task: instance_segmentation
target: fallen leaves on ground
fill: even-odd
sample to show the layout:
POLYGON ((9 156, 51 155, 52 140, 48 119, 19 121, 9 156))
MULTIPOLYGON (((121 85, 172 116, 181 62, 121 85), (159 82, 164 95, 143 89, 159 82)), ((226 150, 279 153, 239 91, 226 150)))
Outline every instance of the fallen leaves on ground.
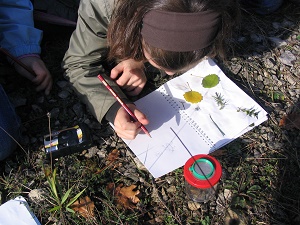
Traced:
POLYGON ((201 204, 197 202, 192 201, 188 201, 188 205, 187 203, 189 209, 192 211, 193 211, 197 210, 201 208, 201 204))
POLYGON ((119 157, 120 152, 119 151, 118 149, 113 149, 115 150, 111 150, 113 151, 109 153, 107 159, 108 162, 112 162, 116 161, 119 157))
POLYGON ((298 111, 294 111, 296 112, 293 112, 289 114, 283 116, 279 123, 279 126, 282 127, 287 128, 285 129, 290 129, 295 128, 300 129, 300 112, 298 111))
POLYGON ((71 205, 71 207, 74 211, 79 213, 82 216, 87 219, 95 218, 94 217, 94 210, 95 206, 93 201, 87 196, 80 198, 71 205))
POLYGON ((118 208, 120 208, 122 207, 126 209, 132 209, 136 208, 136 204, 141 200, 136 196, 141 192, 139 190, 135 190, 137 186, 136 185, 132 185, 128 187, 127 187, 122 184, 119 184, 115 189, 115 185, 114 183, 110 183, 107 185, 107 189, 114 195, 115 199, 115 203, 116 203, 118 208))
POLYGON ((97 169, 97 173, 96 171, 95 174, 99 174, 100 173, 112 165, 114 165, 113 167, 113 169, 119 166, 119 164, 117 165, 115 165, 114 164, 119 158, 120 151, 118 149, 114 149, 113 151, 108 154, 106 161, 106 165, 102 168, 98 170, 97 169))

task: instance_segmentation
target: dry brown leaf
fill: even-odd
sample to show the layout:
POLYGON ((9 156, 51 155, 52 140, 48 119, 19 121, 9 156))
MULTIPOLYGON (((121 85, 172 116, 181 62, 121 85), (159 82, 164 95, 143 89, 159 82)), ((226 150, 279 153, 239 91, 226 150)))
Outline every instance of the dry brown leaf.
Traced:
POLYGON ((283 127, 287 129, 290 129, 295 128, 300 129, 300 112, 296 112, 298 111, 291 113, 287 115, 283 116, 279 123, 279 126, 283 127))
POLYGON ((120 194, 121 194, 129 199, 134 203, 136 204, 137 203, 140 201, 138 197, 136 196, 141 192, 138 190, 134 191, 134 188, 135 190, 137 186, 136 185, 132 185, 128 187, 122 187, 120 190, 120 194))
POLYGON ((87 219, 90 219, 94 217, 94 210, 95 206, 93 201, 87 196, 80 198, 71 205, 71 208, 75 211, 77 212, 82 216, 87 219))
POLYGON ((120 165, 118 164, 116 165, 114 164, 119 157, 119 151, 118 149, 114 149, 113 151, 109 153, 106 160, 106 164, 103 168, 99 169, 94 173, 97 174, 98 174, 110 167, 112 168, 110 169, 114 169, 120 165))
POLYGON ((199 210, 197 209, 201 208, 201 204, 197 202, 192 201, 188 201, 188 205, 187 203, 189 209, 192 211, 199 210))
POLYGON ((114 193, 116 203, 118 208, 122 207, 126 209, 132 209, 136 208, 136 204, 140 201, 138 197, 136 196, 141 192, 138 190, 133 190, 137 187, 136 185, 132 185, 128 187, 124 187, 123 184, 119 184, 114 190, 115 185, 112 183, 110 183, 107 185, 107 189, 112 193, 114 193))
POLYGON ((107 161, 112 162, 116 161, 119 157, 119 153, 120 153, 118 149, 114 149, 113 151, 108 154, 107 161))

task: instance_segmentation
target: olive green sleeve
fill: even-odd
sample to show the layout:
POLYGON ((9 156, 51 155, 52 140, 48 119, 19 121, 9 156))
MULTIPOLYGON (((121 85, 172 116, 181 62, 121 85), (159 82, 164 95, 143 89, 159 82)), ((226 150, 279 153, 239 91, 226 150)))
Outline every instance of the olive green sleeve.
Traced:
MULTIPOLYGON (((81 99, 89 108, 91 112, 97 119, 100 122, 108 110, 116 101, 96 76, 101 71, 101 61, 103 61, 105 57, 107 49, 107 28, 115 2, 114 0, 82 0, 79 7, 77 26, 70 39, 69 47, 63 59, 62 65, 65 70, 65 76, 71 83, 81 99)), ((122 98, 127 98, 121 90, 115 83, 108 81, 117 94, 122 98)))

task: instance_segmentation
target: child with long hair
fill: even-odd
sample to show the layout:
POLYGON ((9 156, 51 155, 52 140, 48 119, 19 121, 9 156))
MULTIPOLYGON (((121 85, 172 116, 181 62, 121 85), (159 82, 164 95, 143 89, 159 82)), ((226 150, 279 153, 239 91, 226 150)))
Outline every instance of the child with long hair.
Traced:
POLYGON ((82 101, 86 103, 97 120, 101 122, 104 117, 114 124, 114 128, 119 137, 133 140, 140 130, 140 124, 147 125, 149 122, 145 114, 137 109, 126 96, 139 95, 146 82, 144 63, 146 62, 169 75, 186 71, 197 64, 206 56, 224 58, 226 54, 226 45, 239 14, 238 0, 108 0, 82 0, 79 9, 77 26, 71 37, 69 47, 63 61, 63 67, 66 75, 78 93, 82 101), (128 114, 99 81, 96 76, 101 70, 105 62, 112 62, 116 63, 106 78, 117 93, 134 113, 138 120, 134 123, 128 114))

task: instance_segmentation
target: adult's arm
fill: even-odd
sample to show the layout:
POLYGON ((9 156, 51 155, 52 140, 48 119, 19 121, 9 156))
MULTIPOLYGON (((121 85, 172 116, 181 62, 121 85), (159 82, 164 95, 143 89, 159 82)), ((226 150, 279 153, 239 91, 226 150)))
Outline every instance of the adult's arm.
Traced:
POLYGON ((42 31, 34 27, 33 14, 33 8, 32 3, 28 0, 0 0, 0 43, 1 47, 9 51, 13 56, 17 57, 28 54, 40 54, 41 50, 40 44, 42 39, 42 31))

